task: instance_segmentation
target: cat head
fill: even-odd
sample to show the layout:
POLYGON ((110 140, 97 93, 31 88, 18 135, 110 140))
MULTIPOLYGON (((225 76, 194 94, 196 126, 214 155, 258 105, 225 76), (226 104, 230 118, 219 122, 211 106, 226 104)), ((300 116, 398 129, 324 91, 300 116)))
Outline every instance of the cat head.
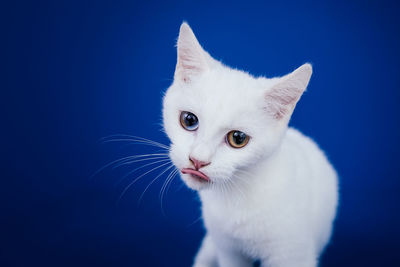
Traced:
POLYGON ((173 84, 168 89, 163 101, 163 123, 166 132, 171 141, 170 152, 170 157, 176 167, 182 172, 181 176, 184 182, 191 188, 197 190, 208 188, 212 185, 221 185, 236 177, 240 170, 250 168, 273 153, 280 144, 295 106, 307 86, 312 73, 312 68, 310 64, 305 64, 286 76, 269 79, 262 77, 256 78, 242 71, 230 68, 215 60, 202 48, 188 24, 182 23, 177 44, 177 61, 173 84))

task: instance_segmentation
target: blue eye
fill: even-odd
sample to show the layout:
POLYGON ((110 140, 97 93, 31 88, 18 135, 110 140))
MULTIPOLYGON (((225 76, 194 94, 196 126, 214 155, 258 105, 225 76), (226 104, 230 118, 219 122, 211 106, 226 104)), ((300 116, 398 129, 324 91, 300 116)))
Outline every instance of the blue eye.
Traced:
POLYGON ((197 116, 191 112, 183 111, 180 116, 180 122, 183 128, 189 131, 194 131, 198 128, 198 124, 199 124, 197 116))

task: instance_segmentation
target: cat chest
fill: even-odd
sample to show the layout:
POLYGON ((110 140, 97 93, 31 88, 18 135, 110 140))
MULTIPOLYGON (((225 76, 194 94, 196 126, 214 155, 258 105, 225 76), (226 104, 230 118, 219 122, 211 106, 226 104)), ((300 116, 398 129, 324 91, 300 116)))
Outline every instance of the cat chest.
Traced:
POLYGON ((234 239, 234 241, 245 241, 257 237, 257 228, 265 228, 266 224, 266 216, 260 211, 256 211, 243 207, 237 207, 223 206, 221 207, 203 207, 203 217, 206 228, 211 232, 224 236, 227 238, 234 239))
POLYGON ((254 214, 234 212, 227 210, 217 213, 209 212, 203 209, 203 215, 204 221, 207 231, 215 241, 219 245, 231 247, 240 251, 253 258, 257 258, 259 255, 259 251, 260 245, 266 237, 265 228, 266 223, 260 215, 254 214))

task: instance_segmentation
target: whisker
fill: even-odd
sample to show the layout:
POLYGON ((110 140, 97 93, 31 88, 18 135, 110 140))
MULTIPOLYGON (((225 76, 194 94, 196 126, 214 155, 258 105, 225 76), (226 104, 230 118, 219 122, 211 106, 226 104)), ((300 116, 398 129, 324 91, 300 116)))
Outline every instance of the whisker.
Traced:
POLYGON ((149 173, 164 166, 168 164, 172 164, 169 162, 162 164, 148 171, 136 178, 130 183, 128 185, 122 192, 119 198, 118 199, 117 204, 121 200, 123 196, 130 187, 141 178, 148 174, 149 173))
POLYGON ((202 215, 201 215, 191 223, 185 227, 188 229, 189 228, 202 219, 202 215))
POLYGON ((171 166, 170 166, 163 171, 159 174, 148 184, 143 192, 140 197, 138 201, 138 205, 140 204, 141 200, 143 197, 148 188, 163 174, 167 171, 173 167, 172 163, 171 166))
POLYGON ((229 180, 233 187, 235 187, 238 192, 239 190, 239 192, 242 197, 242 199, 246 198, 245 194, 244 193, 241 189, 240 186, 235 183, 234 180, 229 180))
POLYGON ((156 156, 152 157, 148 157, 139 159, 131 160, 126 160, 125 162, 121 162, 115 165, 113 168, 114 169, 124 165, 128 165, 133 163, 145 161, 156 159, 161 159, 166 158, 164 159, 168 158, 168 154, 164 155, 156 156))
POLYGON ((165 180, 160 190, 159 196, 160 200, 162 196, 162 193, 164 189, 165 188, 169 178, 174 175, 175 172, 177 172, 177 169, 173 170, 172 170, 165 180))
POLYGON ((152 154, 145 154, 129 156, 118 159, 111 162, 107 164, 100 168, 90 176, 90 179, 94 178, 97 175, 103 171, 107 168, 119 163, 124 162, 124 161, 138 158, 145 157, 163 155, 169 155, 166 153, 154 153, 152 154))
POLYGON ((119 159, 113 161, 105 165, 99 169, 93 174, 92 174, 90 178, 93 178, 94 177, 105 169, 119 162, 123 161, 127 159, 129 159, 133 156, 129 156, 119 159))
POLYGON ((176 169, 170 173, 169 177, 167 177, 166 182, 164 182, 163 186, 164 188, 159 192, 161 193, 160 202, 161 211, 164 216, 164 217, 168 217, 167 216, 164 209, 164 198, 168 192, 169 184, 170 186, 172 182, 174 178, 175 178, 179 171, 180 170, 176 169), (167 191, 166 193, 166 189, 167 187, 167 191))
POLYGON ((156 161, 148 163, 138 167, 131 171, 130 171, 118 180, 118 182, 114 185, 116 186, 120 184, 124 179, 132 174, 136 171, 146 167, 152 165, 162 162, 169 161, 169 160, 170 159, 166 158, 164 159, 163 159, 156 161))
POLYGON ((172 182, 172 181, 176 176, 178 172, 178 169, 175 169, 170 173, 163 184, 163 187, 161 188, 159 197, 160 199, 160 205, 162 213, 166 218, 166 215, 164 209, 163 201, 166 191, 167 186, 169 183, 169 185, 171 184, 170 181, 172 182))
POLYGON ((160 144, 146 141, 133 139, 110 139, 112 140, 107 140, 103 141, 103 143, 118 142, 129 142, 133 144, 140 144, 152 146, 160 148, 167 150, 170 149, 167 146, 161 145, 160 144))
POLYGON ((167 195, 170 187, 172 183, 173 179, 175 179, 177 175, 179 172, 178 168, 177 170, 176 168, 176 172, 173 176, 173 177, 170 178, 170 182, 168 183, 167 184, 166 189, 164 195, 167 195))
POLYGON ((152 145, 158 147, 163 148, 168 150, 169 148, 169 146, 163 144, 152 140, 141 137, 123 134, 118 134, 120 135, 113 135, 102 138, 102 139, 99 140, 104 143, 109 142, 136 142, 144 144, 152 145))
POLYGON ((224 181, 223 183, 221 183, 219 187, 220 187, 221 191, 223 196, 226 197, 226 193, 225 189, 226 190, 224 181))
POLYGON ((235 174, 233 176, 234 178, 246 183, 248 185, 251 183, 246 179, 242 177, 235 174))
POLYGON ((244 174, 248 176, 253 176, 251 175, 253 174, 248 171, 243 170, 239 169, 237 169, 236 172, 244 174))
POLYGON ((123 137, 126 138, 131 138, 145 140, 147 141, 156 142, 156 141, 137 136, 125 134, 114 134, 112 135, 106 136, 100 139, 100 142, 108 139, 115 138, 123 137))

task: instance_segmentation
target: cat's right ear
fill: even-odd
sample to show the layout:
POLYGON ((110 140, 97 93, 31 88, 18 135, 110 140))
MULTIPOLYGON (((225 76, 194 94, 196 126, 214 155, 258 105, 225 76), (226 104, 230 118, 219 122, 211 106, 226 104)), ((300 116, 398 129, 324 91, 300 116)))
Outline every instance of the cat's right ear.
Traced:
POLYGON ((312 67, 310 63, 306 63, 295 70, 291 73, 279 79, 277 83, 266 93, 265 98, 267 104, 266 109, 270 115, 272 115, 275 119, 280 120, 285 118, 289 119, 298 101, 305 90, 308 84, 312 74, 312 67))
POLYGON ((177 63, 175 73, 175 80, 178 79, 183 82, 188 83, 194 78, 199 75, 208 70, 208 66, 206 57, 206 53, 201 46, 197 40, 193 32, 187 23, 183 22, 180 28, 180 31, 177 43, 177 63))

